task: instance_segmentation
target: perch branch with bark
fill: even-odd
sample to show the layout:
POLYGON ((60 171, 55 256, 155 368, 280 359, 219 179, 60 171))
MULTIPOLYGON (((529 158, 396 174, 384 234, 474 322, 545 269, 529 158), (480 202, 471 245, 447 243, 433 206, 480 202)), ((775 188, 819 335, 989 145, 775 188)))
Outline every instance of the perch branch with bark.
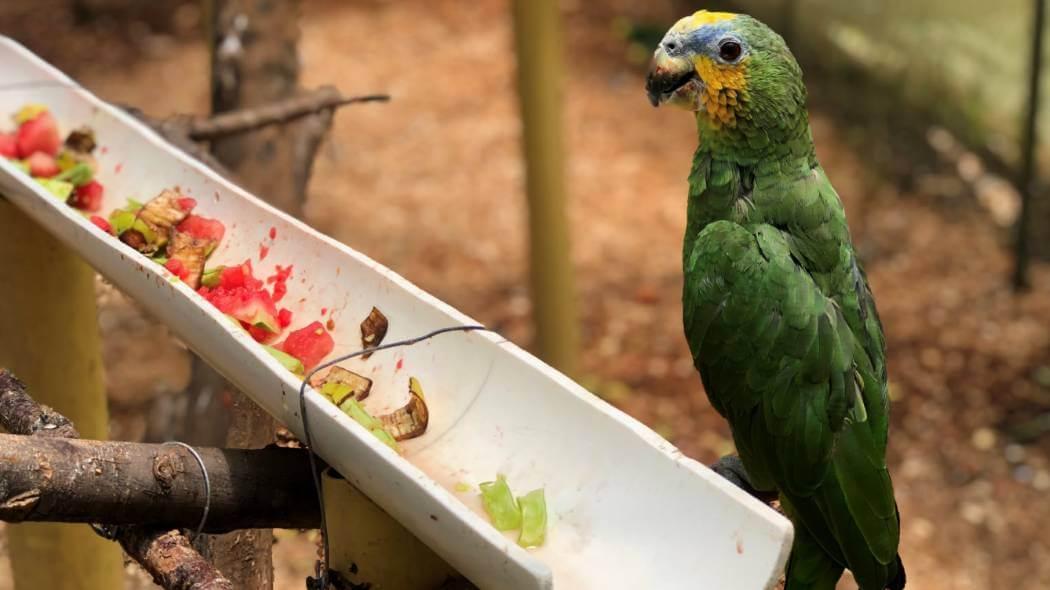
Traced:
MULTIPOLYGON (((198 553, 191 548, 187 539, 180 532, 147 529, 136 527, 117 528, 115 538, 130 556, 150 574, 155 582, 167 590, 233 590, 233 585, 198 553)), ((50 409, 40 406, 28 395, 24 384, 8 371, 0 369, 0 426, 12 434, 41 436, 55 438, 79 436, 69 420, 50 409)))

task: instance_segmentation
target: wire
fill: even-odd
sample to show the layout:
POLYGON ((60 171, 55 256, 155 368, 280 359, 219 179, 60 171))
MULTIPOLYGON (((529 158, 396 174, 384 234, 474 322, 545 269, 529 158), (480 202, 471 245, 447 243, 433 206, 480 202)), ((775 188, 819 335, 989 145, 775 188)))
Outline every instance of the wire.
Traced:
POLYGON ((192 538, 189 540, 194 541, 200 535, 204 528, 210 511, 211 488, 210 477, 202 457, 196 449, 186 443, 178 441, 166 441, 163 445, 175 445, 180 446, 189 451, 196 461, 202 473, 205 491, 205 503, 203 509, 201 518, 192 538))
POLYGON ((464 325, 441 328, 416 337, 367 348, 332 359, 317 366, 305 375, 299 388, 299 406, 303 429, 305 447, 308 451, 311 472, 321 514, 321 527, 323 550, 323 566, 318 573, 319 577, 319 585, 314 587, 320 590, 328 590, 329 584, 330 548, 322 487, 314 453, 312 449, 312 441, 308 424, 305 399, 306 388, 311 378, 320 371, 336 364, 362 355, 398 347, 410 346, 442 334, 453 332, 493 331, 481 325, 464 325))

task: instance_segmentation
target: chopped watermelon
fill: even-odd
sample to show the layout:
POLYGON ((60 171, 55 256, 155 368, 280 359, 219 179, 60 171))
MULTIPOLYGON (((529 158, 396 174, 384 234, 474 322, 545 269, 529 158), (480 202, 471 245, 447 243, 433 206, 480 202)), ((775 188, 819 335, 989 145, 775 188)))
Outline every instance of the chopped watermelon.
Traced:
POLYGON ((49 112, 44 111, 19 126, 16 136, 16 141, 19 155, 23 158, 27 158, 35 153, 40 152, 53 156, 57 154, 61 145, 61 140, 56 122, 49 112))
MULTIPOLYGON (((279 324, 282 329, 287 327, 291 324, 293 315, 291 311, 286 308, 281 308, 278 313, 278 320, 279 324)), ((277 299, 275 295, 275 300, 277 299)))
POLYGON ((69 203, 74 207, 89 212, 96 212, 100 210, 102 204, 104 189, 102 185, 96 181, 92 180, 83 185, 76 188, 69 203))
POLYGON ((246 328, 253 339, 260 343, 265 344, 270 342, 277 337, 278 333, 270 331, 267 327, 261 326, 252 326, 242 323, 242 326, 246 327, 246 328))
POLYGON ((16 136, 14 133, 0 133, 0 156, 7 158, 18 158, 18 150, 16 136))
POLYGON ((26 159, 31 176, 39 178, 49 178, 57 175, 60 171, 58 164, 52 156, 42 152, 35 152, 26 159))
POLYGON ((263 327, 274 333, 279 332, 279 323, 276 318, 277 314, 276 308, 269 293, 264 290, 252 290, 245 287, 227 288, 221 285, 215 289, 201 288, 200 293, 221 311, 230 315, 236 319, 249 325, 263 327))
POLYGON ((316 321, 303 328, 291 332, 278 348, 288 354, 300 360, 308 370, 320 363, 334 348, 334 340, 320 322, 316 321))
POLYGON ((164 265, 166 269, 184 281, 190 276, 190 270, 178 259, 169 259, 164 265))
POLYGON ((177 204, 181 210, 189 212, 193 210, 198 202, 194 199, 189 197, 182 197, 177 200, 177 204))
POLYGON ((106 219, 96 215, 92 215, 89 219, 91 223, 92 223, 107 233, 114 234, 112 226, 106 219))
POLYGON ((239 288, 243 287, 252 290, 262 289, 263 283, 254 277, 250 261, 246 261, 242 264, 223 268, 220 275, 220 286, 229 289, 239 288))
POLYGON ((176 230, 180 232, 187 233, 195 237, 219 242, 223 238, 225 231, 225 226, 221 221, 191 214, 176 226, 176 230))

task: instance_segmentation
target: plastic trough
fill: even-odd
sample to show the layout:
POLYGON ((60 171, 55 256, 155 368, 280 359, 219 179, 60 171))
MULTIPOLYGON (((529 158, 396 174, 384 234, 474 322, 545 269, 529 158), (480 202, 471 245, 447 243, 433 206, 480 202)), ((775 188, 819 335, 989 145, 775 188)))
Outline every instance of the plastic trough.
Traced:
MULTIPOLYGON (((491 333, 452 333, 406 348, 382 352, 346 366, 375 380, 366 408, 385 413, 405 401, 409 375, 419 378, 426 392, 432 420, 425 436, 403 443, 404 457, 392 452, 313 390, 307 391, 311 429, 317 454, 482 589, 610 589, 621 588, 751 590, 771 587, 782 569, 793 536, 790 522, 684 455, 658 435, 513 344, 491 333), (504 472, 516 492, 545 487, 550 517, 547 543, 535 551, 517 547, 514 534, 496 532, 483 513, 475 485, 504 472), (475 486, 471 492, 457 492, 460 481, 475 486)), ((199 201, 197 212, 225 221, 228 234, 211 263, 236 263, 251 257, 259 275, 268 275, 276 264, 295 266, 285 303, 295 314, 294 328, 321 317, 320 307, 327 307, 335 323, 336 355, 359 348, 359 323, 375 304, 391 319, 387 341, 415 336, 439 327, 475 322, 374 261, 271 207, 180 152, 136 120, 76 86, 73 81, 13 41, 0 36, 0 114, 13 112, 26 101, 50 106, 64 133, 83 123, 95 128, 99 141, 100 179, 108 190, 103 212, 123 205, 127 196, 147 200, 166 187, 177 186, 199 201), (261 243, 271 246, 267 258, 259 261, 261 243), (269 228, 277 229, 270 245, 269 228)), ((302 436, 297 400, 299 382, 224 316, 162 268, 94 227, 83 215, 49 195, 10 164, 0 160, 0 192, 84 258, 104 276, 169 326, 182 340, 297 435, 302 436)))

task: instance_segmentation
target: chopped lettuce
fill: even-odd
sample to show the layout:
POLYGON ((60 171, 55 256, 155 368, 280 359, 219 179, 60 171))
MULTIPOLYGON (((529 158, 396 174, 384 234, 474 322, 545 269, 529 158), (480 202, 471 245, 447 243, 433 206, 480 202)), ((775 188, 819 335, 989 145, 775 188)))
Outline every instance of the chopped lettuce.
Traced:
POLYGON ((521 530, 519 535, 518 544, 523 547, 527 548, 540 546, 544 543, 547 525, 547 513, 544 489, 540 488, 532 491, 517 500, 521 510, 521 530))
POLYGON ((63 201, 69 198, 74 189, 74 184, 65 181, 53 178, 36 178, 35 180, 45 188, 49 192, 63 201))
POLYGON ((267 345, 263 345, 264 349, 287 369, 298 376, 304 375, 305 371, 304 367, 299 360, 276 348, 267 345))
POLYGON ((495 481, 479 484, 484 508, 496 529, 502 531, 512 530, 520 527, 522 523, 522 512, 512 493, 504 475, 499 474, 495 481))

